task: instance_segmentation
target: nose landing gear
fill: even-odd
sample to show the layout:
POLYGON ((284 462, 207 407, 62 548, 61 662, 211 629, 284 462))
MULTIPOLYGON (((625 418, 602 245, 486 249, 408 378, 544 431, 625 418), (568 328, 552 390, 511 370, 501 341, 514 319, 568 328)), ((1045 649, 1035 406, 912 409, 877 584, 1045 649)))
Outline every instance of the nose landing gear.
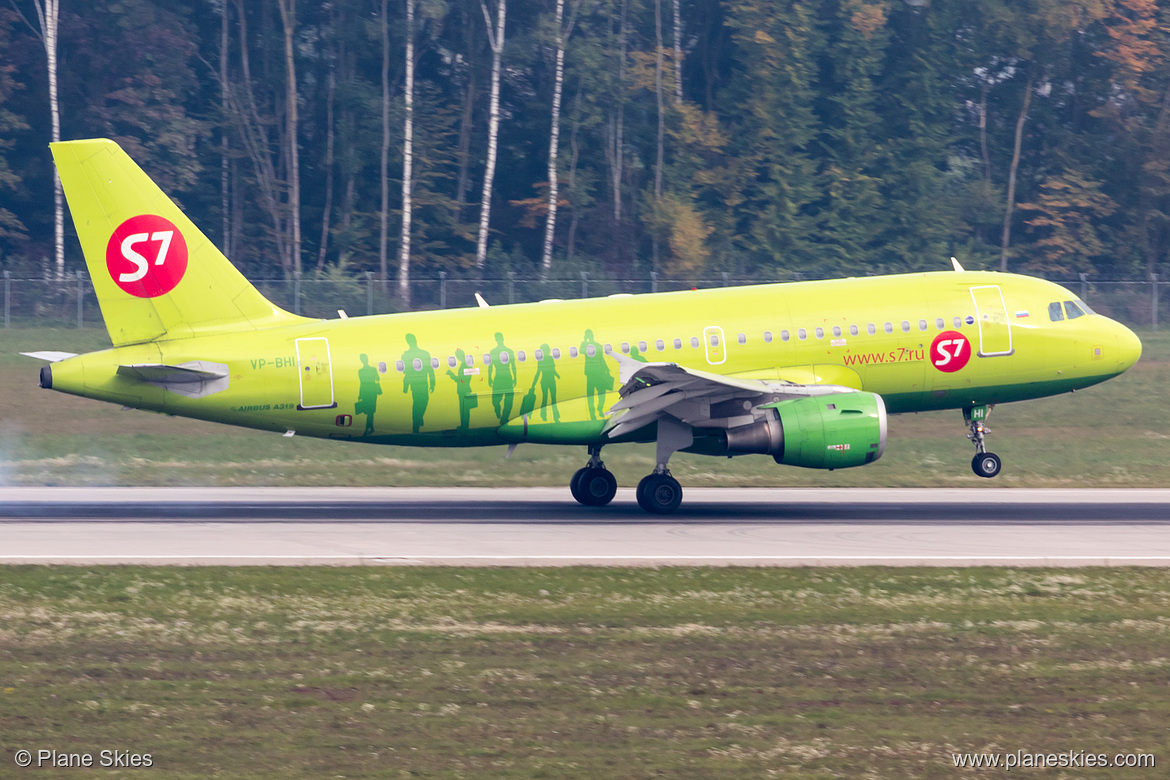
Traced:
POLYGON ((618 481, 606 467, 600 457, 601 446, 589 446, 590 459, 586 466, 578 470, 570 480, 570 490, 575 500, 586 506, 604 506, 610 503, 616 495, 618 481))
POLYGON ((967 436, 975 445, 977 453, 972 460, 971 464, 973 472, 978 476, 986 478, 992 478, 998 475, 1002 466, 1000 458, 995 454, 987 451, 985 445, 985 434, 991 431, 985 426, 985 420, 992 407, 986 406, 978 406, 963 410, 964 418, 969 427, 970 431, 967 436))

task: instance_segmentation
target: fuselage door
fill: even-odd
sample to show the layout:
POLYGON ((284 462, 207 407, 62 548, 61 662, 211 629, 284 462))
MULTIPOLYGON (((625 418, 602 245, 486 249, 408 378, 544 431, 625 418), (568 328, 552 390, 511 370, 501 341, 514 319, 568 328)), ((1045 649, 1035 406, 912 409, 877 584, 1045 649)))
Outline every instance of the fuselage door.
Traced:
POLYGON ((1001 289, 996 284, 969 288, 976 310, 976 321, 979 333, 979 356, 984 357, 1009 355, 1013 353, 1011 327, 1001 289))
POLYGON ((297 408, 301 410, 329 408, 336 407, 331 367, 330 352, 327 337, 295 339, 297 357, 300 393, 300 403, 297 408))
POLYGON ((711 365, 720 365, 726 362, 726 347, 722 328, 718 326, 707 326, 703 332, 703 336, 705 351, 707 362, 711 365))

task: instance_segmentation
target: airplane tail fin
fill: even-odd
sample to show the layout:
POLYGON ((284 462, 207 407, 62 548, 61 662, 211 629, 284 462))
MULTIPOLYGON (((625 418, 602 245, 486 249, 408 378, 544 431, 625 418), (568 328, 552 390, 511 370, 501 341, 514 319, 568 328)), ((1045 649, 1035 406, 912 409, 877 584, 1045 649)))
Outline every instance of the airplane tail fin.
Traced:
POLYGON ((102 313, 114 346, 234 330, 255 330, 307 320, 276 307, 259 292, 117 144, 105 138, 53 143, 51 148, 102 313))

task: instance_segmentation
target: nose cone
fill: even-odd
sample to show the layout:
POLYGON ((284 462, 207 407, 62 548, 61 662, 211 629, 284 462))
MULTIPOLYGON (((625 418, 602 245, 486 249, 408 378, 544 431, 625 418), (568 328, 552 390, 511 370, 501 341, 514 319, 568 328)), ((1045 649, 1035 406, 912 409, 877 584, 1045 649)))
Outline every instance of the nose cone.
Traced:
POLYGON ((1126 371, 1140 359, 1142 352, 1142 343, 1133 331, 1121 324, 1117 324, 1117 335, 1118 373, 1126 371))

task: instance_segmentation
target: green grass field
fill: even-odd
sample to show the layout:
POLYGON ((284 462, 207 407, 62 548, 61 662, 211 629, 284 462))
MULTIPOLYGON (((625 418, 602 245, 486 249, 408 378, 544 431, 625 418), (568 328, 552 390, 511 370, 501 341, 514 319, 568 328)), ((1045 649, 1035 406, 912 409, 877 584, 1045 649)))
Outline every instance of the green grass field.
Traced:
MULTIPOLYGON (((281 436, 136 411, 38 389, 39 362, 16 354, 41 348, 80 352, 108 346, 104 330, 0 329, 0 484, 153 485, 563 485, 586 458, 582 448, 522 446, 505 462, 503 447, 460 450, 381 447, 281 436)), ((892 419, 886 456, 872 466, 829 473, 776 466, 770 458, 753 455, 732 460, 680 454, 670 462, 683 485, 830 486, 1170 486, 1170 417, 1165 411, 1166 386, 1170 386, 1170 335, 1144 333, 1145 355, 1139 364, 1120 378, 1075 394, 1000 407, 991 415, 989 444, 1004 460, 1004 473, 995 480, 981 480, 970 473, 971 448, 958 411, 896 416, 892 419)), ((633 485, 654 466, 652 445, 608 447, 604 457, 622 485, 633 485)))
MULTIPOLYGON (((11 567, 0 570, 0 777, 18 777, 13 760, 17 749, 89 752, 111 749, 151 754, 155 766, 133 776, 210 777, 648 778, 653 777, 949 778, 956 776, 952 752, 1149 753, 1160 767, 1170 762, 1169 573, 1158 569, 473 569, 11 567)), ((1045 771, 1044 777, 1159 777, 1165 768, 1045 771)), ((77 777, 77 769, 34 775, 77 777)))

